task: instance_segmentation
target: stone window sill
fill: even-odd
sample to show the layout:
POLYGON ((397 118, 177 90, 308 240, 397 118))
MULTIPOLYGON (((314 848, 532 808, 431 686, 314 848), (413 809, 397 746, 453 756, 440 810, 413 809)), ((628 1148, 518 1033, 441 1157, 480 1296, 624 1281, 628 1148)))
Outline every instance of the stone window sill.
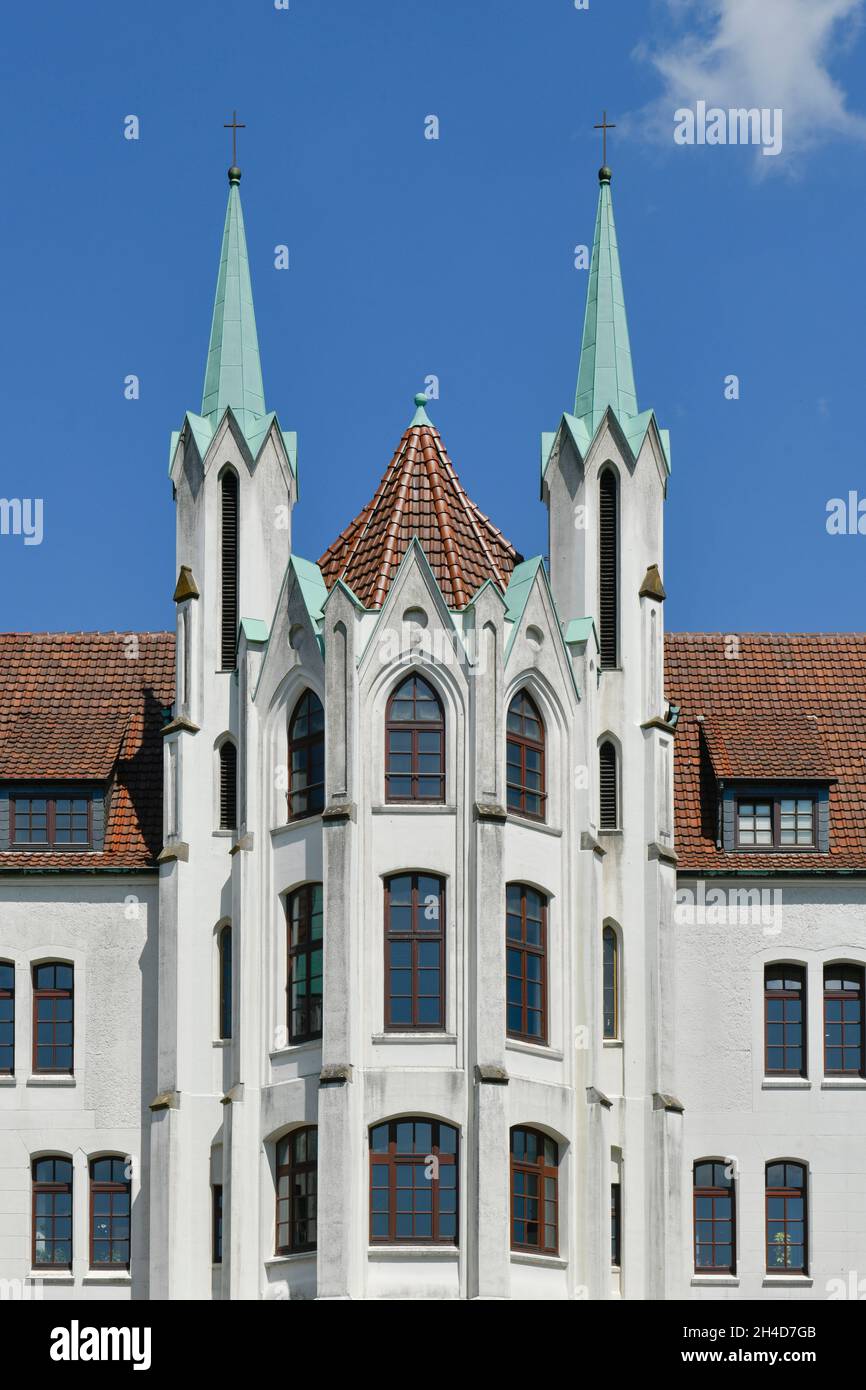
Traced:
POLYGON ((765 1077, 762 1082, 762 1090, 810 1090, 812 1086, 811 1080, 804 1078, 769 1078, 765 1077))
POLYGON ((563 1061, 563 1052, 546 1044, 534 1044, 520 1039, 506 1038, 506 1050, 521 1053, 526 1055, 535 1056, 552 1061, 559 1062, 563 1061))
POLYGON ((322 1050, 322 1038, 315 1038, 300 1043, 288 1044, 284 1047, 271 1050, 269 1056, 271 1062, 287 1059, 309 1052, 322 1050))
POLYGON ((130 1271, 104 1271, 92 1270, 83 1276, 82 1285, 101 1285, 130 1286, 132 1282, 130 1271))
POLYGON ((603 1039, 603 1049, 622 1049, 623 1045, 622 1039, 616 1038, 612 1039, 603 1039))
POLYGON ((692 1287, 739 1287, 740 1281, 739 1276, 721 1275, 696 1275, 691 1278, 690 1282, 692 1287))
MULTIPOLYGON (((317 1250, 306 1251, 283 1255, 279 1255, 268 1258, 264 1262, 266 1268, 276 1268, 305 1261, 316 1260, 317 1250)), ((213 1270, 222 1270, 222 1264, 214 1264, 213 1270)))
POLYGON ((61 1074, 53 1075, 35 1075, 28 1078, 25 1084, 29 1087, 75 1087, 77 1084, 77 1078, 73 1076, 61 1074))
POLYGON ((0 1087, 13 1087, 17 1085, 17 1078, 13 1075, 2 1075, 0 1078, 0 1087))
POLYGON ((762 1280, 762 1287, 788 1287, 807 1288, 813 1286, 813 1279, 807 1275, 766 1274, 762 1280))
POLYGON ((456 807, 452 804, 431 802, 429 803, 384 803, 373 805, 370 810, 372 815, 445 815, 452 816, 456 814, 456 807))
POLYGON ((841 1077, 837 1078, 831 1077, 821 1081, 820 1089, 829 1091, 840 1090, 866 1090, 866 1079, 862 1078, 853 1077, 849 1079, 841 1077))
POLYGON ((524 1265, 564 1270, 568 1268, 568 1261, 563 1257, 525 1252, 511 1251, 510 1260, 512 1264, 524 1265))
POLYGON ((372 1044, 377 1046, 398 1044, 427 1045, 437 1044, 454 1045, 458 1042, 456 1034, 437 1032, 389 1032, 372 1035, 371 1040, 372 1044))
POLYGON ((30 1270, 26 1278, 26 1282, 47 1283, 62 1285, 74 1285, 75 1278, 72 1272, 67 1270, 52 1272, 48 1269, 35 1268, 30 1270))
POLYGON ((430 1244, 423 1246, 368 1246, 368 1259, 372 1261, 440 1260, 458 1262, 460 1253, 456 1246, 430 1244))
POLYGON ((529 816, 522 816, 518 813, 510 811, 505 815, 506 823, 526 829, 533 830, 552 836, 561 838, 563 833, 561 828, 529 816))

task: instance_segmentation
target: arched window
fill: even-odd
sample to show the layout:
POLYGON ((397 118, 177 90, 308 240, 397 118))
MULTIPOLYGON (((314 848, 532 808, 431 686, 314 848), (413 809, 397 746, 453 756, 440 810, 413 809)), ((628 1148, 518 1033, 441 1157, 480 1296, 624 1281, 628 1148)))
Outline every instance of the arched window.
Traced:
POLYGON ((317 1242, 317 1130, 315 1125, 293 1130, 277 1144, 276 1165, 277 1195, 276 1202, 276 1254, 283 1255, 315 1250, 317 1242))
POLYGON ((441 878, 421 873, 411 873, 393 876, 385 880, 385 1029, 391 1031, 441 1030, 445 1024, 445 883, 441 878))
POLYGON ((693 1169, 694 1235, 694 1266, 696 1274, 719 1273, 736 1274, 735 1217, 735 1188, 731 1165, 722 1160, 698 1160, 693 1169))
POLYGON ((419 675, 413 673, 399 684, 389 699, 386 712, 386 767, 385 771, 386 801, 391 802, 443 802, 445 798, 445 725, 443 708, 438 696, 430 684, 419 675))
POLYGON ((619 563, 618 559, 619 537, 618 496, 617 478, 611 469, 602 472, 599 484, 599 630, 600 662, 602 669, 616 668, 618 664, 618 605, 619 563))
POLYGON ((619 954, 617 933, 612 926, 606 925, 603 929, 603 1037, 607 1040, 619 1039, 619 954))
POLYGON ((805 1166, 795 1162, 779 1161, 768 1163, 766 1167, 766 1268, 768 1273, 808 1273, 807 1187, 805 1166))
POLYGON ((765 967, 765 1071, 767 1075, 806 1076, 805 1020, 806 980, 804 967, 787 963, 774 963, 765 967))
POLYGON ((612 741, 606 740, 599 746, 599 824, 601 829, 615 829, 619 828, 617 750, 612 741))
POLYGON ((71 1159, 59 1156, 50 1156, 32 1160, 32 1248, 31 1255, 33 1268, 72 1268, 72 1189, 73 1175, 71 1159))
POLYGON ((0 960, 0 1075, 13 1075, 15 1068, 14 1032, 15 1028, 15 967, 13 963, 0 960))
POLYGON ((507 1031, 509 1036, 537 1043, 544 1043, 547 1039, 547 970, 546 966, 547 944, 547 897, 531 887, 513 883, 506 886, 507 1031))
POLYGON ((507 719, 507 810, 538 819, 544 819, 546 802, 544 728, 540 714, 534 702, 525 690, 521 690, 514 697, 509 707, 507 719))
POLYGON ((864 1076, 864 1034, 863 1021, 864 971, 862 966, 840 963, 824 966, 824 1047, 825 1075, 864 1076))
POLYGON ((516 1127, 511 1130, 511 1249, 556 1255, 558 1251, 558 1175, 559 1155, 557 1141, 533 1129, 516 1127))
POLYGON ((219 747, 219 778, 220 818, 219 823, 221 829, 235 829, 237 825, 237 752, 235 744, 231 740, 227 740, 219 747))
POLYGON ((223 473, 220 484, 221 564, 221 665, 224 670, 233 670, 236 664, 239 610, 238 571, 239 527, 239 502, 238 479, 234 472, 228 469, 223 473))
POLYGON ((321 702, 313 691, 307 690, 297 703, 289 725, 289 746, 288 751, 290 784, 288 801, 290 820, 320 813, 324 807, 324 712, 321 702))
POLYGON ((33 1071, 40 1073, 72 1073, 74 1060, 73 983, 73 967, 70 963, 51 962, 33 966, 33 1071))
POLYGON ((226 923, 220 930, 218 936, 219 976, 219 1037, 224 1040, 232 1038, 233 987, 232 926, 226 923))
POLYGON ((130 1259, 131 1185, 127 1159, 123 1157, 101 1157, 90 1161, 90 1204, 91 1216, 90 1239, 90 1267, 129 1268, 130 1259))
POLYGON ((289 1041, 294 1044, 321 1037, 323 1000, 323 914, 322 885, 318 883, 306 884, 289 894, 287 902, 287 1014, 289 1041))
POLYGON ((404 1118, 372 1126, 370 1132, 370 1244, 433 1244, 458 1245, 458 1130, 451 1125, 424 1118, 404 1118))

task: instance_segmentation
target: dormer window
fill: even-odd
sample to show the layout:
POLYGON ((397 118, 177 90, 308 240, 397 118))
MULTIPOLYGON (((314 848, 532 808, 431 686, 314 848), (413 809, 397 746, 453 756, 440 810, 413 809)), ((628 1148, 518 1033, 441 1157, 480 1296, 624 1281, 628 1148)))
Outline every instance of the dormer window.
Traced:
POLYGON ((776 795, 750 796, 737 799, 737 846, 744 849, 787 850, 807 850, 816 848, 816 803, 812 796, 782 796, 776 795))

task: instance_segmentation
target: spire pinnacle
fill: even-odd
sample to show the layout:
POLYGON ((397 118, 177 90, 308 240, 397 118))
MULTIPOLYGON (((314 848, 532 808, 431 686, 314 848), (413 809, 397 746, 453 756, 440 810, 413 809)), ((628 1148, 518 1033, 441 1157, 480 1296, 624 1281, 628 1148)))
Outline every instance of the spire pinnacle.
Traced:
POLYGON ((244 225, 239 186, 241 172, 234 162, 228 173, 230 187, 224 227, 201 411, 215 425, 229 405, 245 431, 256 418, 266 413, 244 225))
POLYGON ((610 186, 611 171, 605 163, 599 171, 599 198, 593 245, 574 414, 584 420, 592 435, 610 405, 621 420, 637 415, 638 411, 610 186))

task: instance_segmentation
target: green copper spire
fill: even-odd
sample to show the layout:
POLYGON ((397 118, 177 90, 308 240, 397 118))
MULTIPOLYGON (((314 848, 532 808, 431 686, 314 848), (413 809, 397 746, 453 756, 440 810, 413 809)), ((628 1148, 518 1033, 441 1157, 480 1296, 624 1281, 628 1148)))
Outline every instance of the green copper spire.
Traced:
POLYGON ((201 414, 209 418, 214 428, 227 406, 231 406, 243 431, 247 433, 258 418, 265 414, 264 395, 239 186, 241 170, 233 165, 229 172, 230 189, 226 214, 205 379, 201 414))
POLYGON ((638 412, 610 187, 611 170, 604 166, 599 172, 600 188, 574 414, 585 423, 592 437, 609 404, 622 424, 638 412))

